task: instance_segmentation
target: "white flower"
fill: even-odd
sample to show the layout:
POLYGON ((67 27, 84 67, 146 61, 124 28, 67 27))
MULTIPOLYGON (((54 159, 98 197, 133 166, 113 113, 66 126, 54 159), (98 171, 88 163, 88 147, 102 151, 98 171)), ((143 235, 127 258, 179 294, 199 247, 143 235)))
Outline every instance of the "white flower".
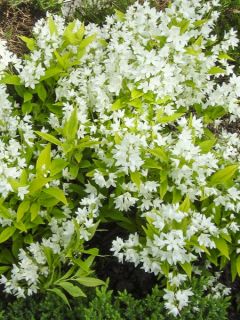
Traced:
POLYGON ((21 200, 23 200, 25 195, 29 193, 29 189, 28 191, 29 186, 25 186, 21 187, 18 187, 18 195, 21 200))

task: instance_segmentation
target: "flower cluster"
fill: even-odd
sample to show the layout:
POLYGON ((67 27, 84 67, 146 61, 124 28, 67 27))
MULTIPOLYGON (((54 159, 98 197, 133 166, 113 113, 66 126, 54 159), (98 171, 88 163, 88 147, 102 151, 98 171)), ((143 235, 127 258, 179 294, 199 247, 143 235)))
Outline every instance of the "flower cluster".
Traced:
POLYGON ((82 266, 81 252, 85 252, 82 245, 92 237, 100 219, 104 221, 115 221, 128 230, 135 231, 125 240, 118 238, 113 241, 112 252, 121 261, 125 260, 141 266, 147 272, 166 277, 168 285, 165 291, 166 307, 175 316, 188 302, 192 294, 189 281, 193 272, 197 273, 200 258, 224 266, 230 258, 234 276, 240 268, 237 249, 239 224, 240 177, 239 172, 239 136, 229 132, 225 129, 217 133, 222 118, 226 117, 233 122, 239 120, 240 77, 235 75, 232 59, 226 51, 237 46, 236 32, 232 30, 226 34, 220 43, 212 31, 219 13, 211 9, 219 4, 216 0, 204 3, 194 0, 176 0, 163 12, 158 12, 147 3, 131 5, 125 15, 117 12, 115 16, 109 16, 102 28, 92 23, 84 27, 78 19, 65 27, 63 18, 53 17, 38 21, 34 29, 35 39, 25 39, 31 53, 19 63, 6 49, 4 45, 0 68, 4 71, 9 65, 1 64, 6 55, 16 75, 5 74, 3 78, 1 105, 12 110, 12 116, 2 122, 7 126, 14 124, 14 129, 0 129, 7 134, 1 141, 2 157, 0 186, 6 212, 1 221, 3 242, 14 236, 24 238, 26 233, 31 236, 25 242, 31 245, 16 251, 18 266, 13 268, 10 280, 3 276, 1 280, 7 291, 21 296, 33 292, 44 283, 51 272, 49 255, 59 256, 60 263, 82 266), (21 284, 26 271, 21 264, 26 258, 29 264, 35 264, 35 280, 21 284), (10 102, 6 91, 6 85, 14 85, 22 105, 10 102), (4 239, 6 225, 9 233, 4 239), (29 288, 22 292, 21 287, 29 288))
POLYGON ((62 8, 62 12, 65 17, 70 16, 74 14, 74 13, 77 9, 84 12, 93 10, 94 11, 99 11, 107 8, 110 7, 111 3, 111 1, 107 0, 65 0, 61 1, 62 8))

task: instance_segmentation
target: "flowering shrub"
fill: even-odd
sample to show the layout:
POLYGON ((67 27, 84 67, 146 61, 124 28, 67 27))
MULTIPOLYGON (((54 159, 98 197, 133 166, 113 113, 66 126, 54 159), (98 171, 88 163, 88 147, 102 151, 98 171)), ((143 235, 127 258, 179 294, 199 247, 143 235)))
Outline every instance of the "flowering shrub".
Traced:
POLYGON ((51 290, 66 299, 62 289, 74 296, 84 295, 77 283, 96 286, 102 281, 87 277, 97 249, 84 249, 85 242, 92 238, 100 221, 114 221, 131 233, 126 241, 118 237, 112 245, 113 254, 121 261, 125 260, 141 266, 144 270, 166 278, 167 282, 165 292, 166 308, 176 316, 193 295, 191 288, 191 274, 200 273, 212 263, 222 268, 231 260, 233 280, 240 273, 239 236, 239 136, 221 128, 221 118, 226 117, 233 122, 239 119, 240 78, 235 75, 232 59, 226 52, 238 44, 235 31, 230 30, 220 43, 211 31, 219 14, 211 9, 219 3, 215 1, 204 3, 193 0, 175 0, 165 12, 158 12, 147 3, 131 5, 125 15, 119 12, 107 18, 103 28, 91 23, 85 27, 77 20, 65 27, 63 19, 56 16, 38 21, 33 31, 34 39, 22 37, 31 51, 29 55, 20 60, 10 53, 2 41, 0 50, 1 92, 1 212, 1 258, 3 275, 1 279, 7 292, 20 296, 30 295, 38 290, 51 290), (85 261, 83 253, 90 255, 85 261))
POLYGON ((74 14, 74 12, 78 9, 84 12, 88 11, 89 10, 95 10, 100 11, 107 8, 111 5, 111 1, 107 0, 95 1, 97 0, 74 0, 72 1, 62 1, 62 12, 64 16, 68 16, 74 14))

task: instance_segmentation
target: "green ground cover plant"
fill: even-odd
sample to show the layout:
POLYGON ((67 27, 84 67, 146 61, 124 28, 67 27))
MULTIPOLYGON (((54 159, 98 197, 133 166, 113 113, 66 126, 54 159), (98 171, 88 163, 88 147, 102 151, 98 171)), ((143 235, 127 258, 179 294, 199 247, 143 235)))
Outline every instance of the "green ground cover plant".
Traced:
MULTIPOLYGON (((30 52, 20 58, 8 51, 6 42, 0 41, 0 121, 1 138, 0 151, 0 225, 0 241, 1 283, 5 293, 24 298, 37 293, 55 293, 68 305, 70 297, 86 297, 85 287, 101 286, 105 283, 94 275, 94 260, 101 252, 101 245, 92 248, 90 241, 96 233, 102 232, 101 224, 115 223, 129 235, 124 238, 117 236, 112 243, 111 253, 121 262, 127 261, 157 276, 162 288, 163 305, 170 316, 182 316, 196 296, 194 282, 199 273, 202 277, 214 267, 222 270, 230 265, 232 281, 240 274, 239 240, 239 158, 239 134, 228 130, 222 125, 226 118, 230 124, 239 122, 240 81, 234 70, 235 57, 230 52, 238 47, 237 32, 230 28, 223 34, 220 41, 214 33, 216 22, 219 16, 218 1, 207 2, 176 0, 163 12, 158 11, 148 3, 131 5, 125 13, 118 10, 101 25, 91 23, 85 26, 79 19, 66 23, 61 16, 48 14, 46 18, 38 21, 33 30, 33 37, 20 37, 30 52)), ((211 283, 225 295, 229 296, 229 290, 211 283)))
MULTIPOLYGON (((61 299, 53 295, 49 295, 36 298, 36 297, 18 300, 8 304, 7 306, 2 304, 0 316, 0 320, 19 320, 25 318, 33 320, 45 320, 49 319, 56 320, 126 320, 173 320, 175 318, 167 313, 162 300, 162 290, 156 286, 145 298, 137 299, 125 291, 120 293, 115 294, 110 290, 105 287, 96 290, 96 294, 89 292, 88 299, 78 299, 71 302, 72 309, 66 308, 62 303, 61 299)), ((229 298, 225 298, 221 296, 221 290, 217 292, 211 292, 212 282, 216 282, 217 278, 205 277, 207 278, 195 279, 193 284, 194 298, 186 309, 182 312, 181 319, 188 320, 197 318, 200 320, 217 320, 227 320, 227 310, 229 306, 229 298), (210 291, 208 289, 211 282, 210 291)))

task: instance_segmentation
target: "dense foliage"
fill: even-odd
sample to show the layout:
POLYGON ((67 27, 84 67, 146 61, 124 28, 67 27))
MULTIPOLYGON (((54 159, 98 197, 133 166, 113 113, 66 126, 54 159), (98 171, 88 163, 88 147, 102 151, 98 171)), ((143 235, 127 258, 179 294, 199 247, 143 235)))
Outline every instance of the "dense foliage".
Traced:
MULTIPOLYGON (((194 298, 192 278, 215 265, 222 269, 230 261, 233 280, 240 272, 239 241, 240 179, 239 172, 239 134, 226 131, 221 125, 223 119, 227 118, 233 123, 239 120, 240 78, 235 74, 233 59, 227 52, 238 45, 237 33, 231 29, 225 33, 221 42, 212 32, 219 14, 214 9, 219 1, 203 2, 192 0, 176 0, 163 12, 159 12, 147 3, 132 5, 125 14, 118 11, 114 16, 108 16, 104 25, 89 24, 85 27, 78 19, 66 25, 61 16, 50 16, 37 22, 33 31, 34 38, 21 37, 31 52, 20 59, 7 50, 5 41, 0 41, 0 128, 1 132, 0 183, 1 200, 0 207, 1 224, 0 243, 1 279, 5 292, 21 297, 47 291, 55 292, 67 303, 67 293, 74 297, 85 296, 80 286, 97 286, 104 282, 93 277, 91 267, 100 248, 90 248, 88 243, 102 222, 114 221, 130 233, 128 239, 115 238, 111 250, 120 262, 125 260, 141 266, 145 271, 158 275, 164 286, 165 306, 174 317, 194 298)), ((229 295, 228 289, 223 289, 222 294, 229 295)))
MULTIPOLYGON (((88 299, 76 299, 72 305, 72 309, 68 309, 62 303, 60 299, 53 295, 49 295, 42 297, 30 297, 9 303, 7 306, 2 304, 1 307, 0 320, 22 320, 23 318, 35 320, 37 319, 42 320, 52 319, 55 320, 114 320, 172 320, 175 318, 167 313, 162 300, 162 291, 159 287, 154 287, 151 294, 142 299, 136 299, 125 291, 114 295, 112 291, 107 290, 106 286, 96 290, 96 294, 89 292, 88 299)), ((229 305, 229 300, 221 296, 221 291, 211 292, 212 284, 218 280, 211 277, 204 277, 199 280, 195 279, 193 285, 194 297, 189 306, 183 310, 181 318, 185 320, 195 319, 197 316, 199 320, 227 320, 227 309, 229 305)))

